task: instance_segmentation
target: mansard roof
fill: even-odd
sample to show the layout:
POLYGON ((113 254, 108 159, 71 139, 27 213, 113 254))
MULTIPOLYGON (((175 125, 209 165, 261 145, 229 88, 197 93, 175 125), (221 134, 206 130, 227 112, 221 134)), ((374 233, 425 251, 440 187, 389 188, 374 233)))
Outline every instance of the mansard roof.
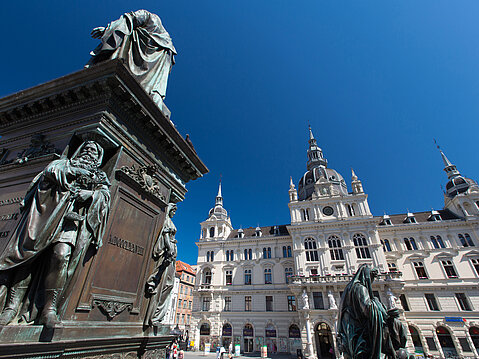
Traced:
MULTIPOLYGON (((418 212, 412 213, 417 223, 422 223, 431 222, 431 211, 425 211, 423 212, 418 212)), ((440 215, 442 221, 462 219, 457 216, 449 210, 445 209, 441 210, 434 211, 440 215)), ((404 224, 405 217, 408 217, 408 213, 399 214, 389 215, 389 219, 390 219, 393 225, 397 225, 404 224)), ((375 217, 380 225, 384 224, 383 221, 384 216, 375 216, 375 217)))
MULTIPOLYGON (((271 226, 259 227, 261 229, 262 235, 263 236, 288 236, 289 234, 287 228, 288 225, 281 225, 271 226), (278 228, 279 230, 278 234, 275 234, 275 228, 278 228)), ((256 233, 256 229, 257 227, 249 227, 247 228, 242 228, 244 234, 244 238, 249 237, 255 237, 256 233)), ((228 239, 238 238, 238 229, 234 229, 230 234, 228 237, 228 239)))

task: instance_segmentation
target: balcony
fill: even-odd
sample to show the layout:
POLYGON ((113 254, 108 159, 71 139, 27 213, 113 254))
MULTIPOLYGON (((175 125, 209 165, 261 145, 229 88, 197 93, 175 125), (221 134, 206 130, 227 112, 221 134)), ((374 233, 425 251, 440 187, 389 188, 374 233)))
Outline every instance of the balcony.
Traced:
MULTIPOLYGON (((338 274, 334 275, 329 275, 321 276, 317 275, 309 276, 308 277, 299 275, 293 276, 290 277, 290 282, 292 285, 313 284, 346 284, 350 282, 354 275, 350 274, 338 274)), ((387 281, 398 280, 402 277, 402 273, 398 271, 396 272, 381 273, 376 280, 379 281, 387 281)))

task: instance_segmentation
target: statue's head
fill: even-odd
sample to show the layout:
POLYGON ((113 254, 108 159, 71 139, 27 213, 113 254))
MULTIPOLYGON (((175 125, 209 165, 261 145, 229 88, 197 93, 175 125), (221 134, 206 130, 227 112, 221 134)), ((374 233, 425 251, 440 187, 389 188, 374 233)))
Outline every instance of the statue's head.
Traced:
POLYGON ((373 267, 372 269, 371 267, 370 274, 371 282, 372 282, 378 277, 379 273, 379 271, 377 267, 373 267))
POLYGON ((97 142, 93 141, 85 141, 77 150, 73 156, 72 161, 81 166, 84 166, 97 168, 101 165, 103 157, 103 149, 97 142))
POLYGON ((168 205, 167 212, 168 216, 172 219, 175 214, 177 209, 177 205, 173 203, 169 203, 168 205))

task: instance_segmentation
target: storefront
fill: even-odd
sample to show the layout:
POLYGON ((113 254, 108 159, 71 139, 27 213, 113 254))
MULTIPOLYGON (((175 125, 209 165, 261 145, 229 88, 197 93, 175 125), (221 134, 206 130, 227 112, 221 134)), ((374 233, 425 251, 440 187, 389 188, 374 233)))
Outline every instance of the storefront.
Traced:
POLYGON ((243 329, 243 349, 244 353, 249 353, 254 351, 254 330, 252 325, 250 324, 246 324, 243 329))

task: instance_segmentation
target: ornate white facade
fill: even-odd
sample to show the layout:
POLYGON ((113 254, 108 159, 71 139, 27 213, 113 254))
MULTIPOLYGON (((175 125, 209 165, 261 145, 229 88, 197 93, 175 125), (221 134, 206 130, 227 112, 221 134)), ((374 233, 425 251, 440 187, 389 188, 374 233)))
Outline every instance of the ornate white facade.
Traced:
POLYGON ((192 328, 196 348, 206 342, 227 344, 232 341, 240 345, 243 352, 259 351, 261 345, 267 345, 269 352, 290 352, 294 354, 300 349, 310 357, 325 358, 340 357, 336 345, 336 324, 341 293, 358 267, 364 263, 377 267, 382 274, 374 284, 375 293, 386 307, 400 307, 402 318, 411 331, 408 342, 409 351, 438 357, 457 356, 479 358, 479 188, 476 182, 463 176, 440 150, 448 179, 443 210, 379 216, 372 216, 361 182, 352 170, 351 192, 341 175, 330 168, 310 129, 307 170, 299 182, 297 191, 291 179, 289 194, 290 224, 233 230, 228 213, 224 208, 220 185, 214 208, 210 210, 208 219, 201 223, 201 238, 197 241, 198 251, 197 279, 192 322, 192 328))

